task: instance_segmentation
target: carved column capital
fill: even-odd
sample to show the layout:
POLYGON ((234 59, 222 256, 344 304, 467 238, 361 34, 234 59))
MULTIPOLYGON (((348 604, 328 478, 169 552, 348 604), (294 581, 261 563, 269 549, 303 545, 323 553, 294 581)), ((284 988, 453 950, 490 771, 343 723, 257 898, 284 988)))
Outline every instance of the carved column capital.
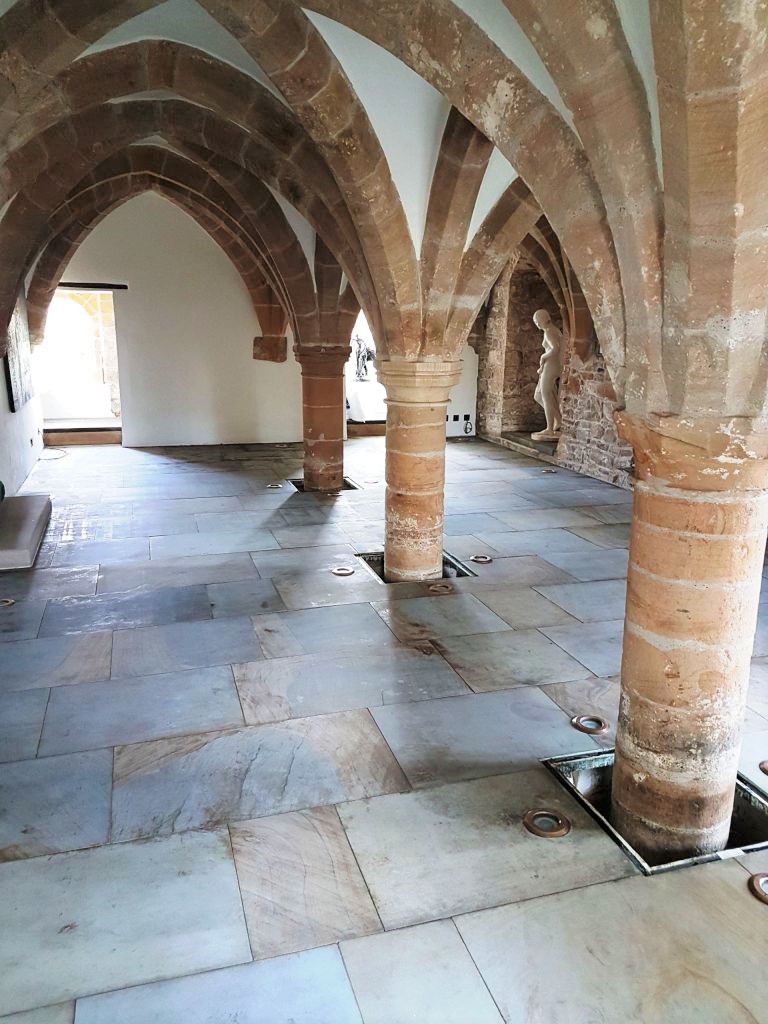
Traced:
POLYGON ((406 404, 434 405, 447 404, 451 388, 457 384, 461 376, 462 361, 453 361, 447 362, 433 361, 377 360, 376 365, 379 380, 386 388, 388 401, 406 404))
POLYGON ((306 376, 321 377, 336 377, 343 373, 344 366, 350 356, 351 350, 350 344, 344 345, 325 345, 301 348, 297 346, 294 350, 295 357, 302 367, 302 374, 306 376))

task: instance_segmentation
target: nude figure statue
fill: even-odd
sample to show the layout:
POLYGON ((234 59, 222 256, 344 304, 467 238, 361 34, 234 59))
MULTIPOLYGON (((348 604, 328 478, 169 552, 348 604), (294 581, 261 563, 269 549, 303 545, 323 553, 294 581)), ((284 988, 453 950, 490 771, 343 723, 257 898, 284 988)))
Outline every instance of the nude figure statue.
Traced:
POLYGON ((543 349, 538 371, 539 377, 534 399, 544 410, 546 418, 546 429, 531 434, 532 440, 555 440, 559 438, 561 426, 561 414, 558 393, 558 383, 562 369, 562 358, 563 336, 545 309, 536 310, 533 319, 534 325, 544 332, 543 349))

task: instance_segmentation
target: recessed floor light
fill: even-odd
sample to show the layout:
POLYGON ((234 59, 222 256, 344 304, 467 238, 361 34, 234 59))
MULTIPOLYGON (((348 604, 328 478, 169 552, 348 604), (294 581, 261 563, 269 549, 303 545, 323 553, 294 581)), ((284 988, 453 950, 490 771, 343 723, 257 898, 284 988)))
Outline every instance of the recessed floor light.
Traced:
POLYGON ((331 569, 332 574, 336 576, 343 577, 347 577, 353 575, 355 571, 354 568, 346 566, 339 566, 331 569))
POLYGON ((607 732, 609 727, 608 722, 599 715, 583 714, 575 716, 571 719, 571 723, 572 727, 579 731, 589 734, 601 734, 607 732))
POLYGON ((533 835, 544 838, 559 838, 567 835, 571 828, 570 820, 556 811, 548 809, 531 809, 523 816, 523 825, 533 835))
POLYGON ((470 556, 470 561, 479 564, 487 564, 492 563, 493 559, 490 555, 484 554, 478 554, 470 556))
POLYGON ((768 873, 757 873, 751 875, 748 882, 750 890, 755 897, 763 903, 768 904, 768 873))

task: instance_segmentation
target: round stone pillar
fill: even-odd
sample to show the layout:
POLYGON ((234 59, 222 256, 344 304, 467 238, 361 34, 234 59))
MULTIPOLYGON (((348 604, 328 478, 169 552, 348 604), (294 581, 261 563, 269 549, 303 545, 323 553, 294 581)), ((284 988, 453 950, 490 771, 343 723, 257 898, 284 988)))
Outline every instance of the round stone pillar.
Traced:
POLYGON ((631 536, 619 714, 612 791, 612 823, 648 859, 683 857, 718 851, 726 846, 733 803, 742 724, 761 582, 767 524, 765 493, 768 477, 764 437, 739 435, 739 420, 702 426, 690 420, 617 414, 620 434, 634 446, 636 475, 631 536))
POLYGON ((410 362, 380 361, 377 374, 387 390, 385 538, 385 578, 390 581, 416 581, 440 578, 442 574, 445 458, 445 419, 450 390, 459 381, 461 364, 457 362, 410 362))
POLYGON ((304 486, 306 491, 337 491, 343 486, 343 442, 345 413, 344 394, 344 366, 350 354, 349 346, 339 347, 322 347, 315 350, 297 351, 296 356, 302 367, 304 458, 304 486))

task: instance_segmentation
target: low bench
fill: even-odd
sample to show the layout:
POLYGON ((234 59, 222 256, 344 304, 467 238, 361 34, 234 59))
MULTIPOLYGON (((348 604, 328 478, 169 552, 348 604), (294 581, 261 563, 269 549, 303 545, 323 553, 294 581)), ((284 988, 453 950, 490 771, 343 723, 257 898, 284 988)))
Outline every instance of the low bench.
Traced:
POLYGON ((52 504, 49 494, 31 494, 4 498, 0 504, 0 570, 25 569, 33 566, 52 512, 52 504))

